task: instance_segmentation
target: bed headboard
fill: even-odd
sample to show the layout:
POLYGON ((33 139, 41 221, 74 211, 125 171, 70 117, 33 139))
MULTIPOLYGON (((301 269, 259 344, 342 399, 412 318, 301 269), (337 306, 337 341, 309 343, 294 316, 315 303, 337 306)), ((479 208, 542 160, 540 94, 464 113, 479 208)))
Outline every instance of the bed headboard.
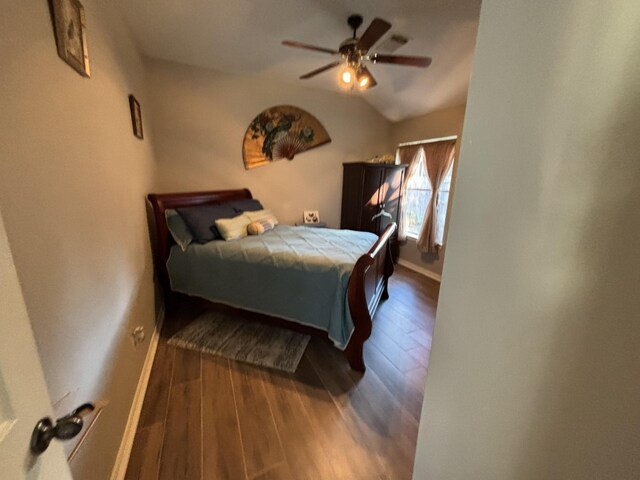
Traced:
POLYGON ((161 283, 166 298, 170 292, 170 285, 166 265, 171 247, 175 242, 168 229, 165 218, 165 210, 203 205, 218 204, 234 200, 252 198, 251 192, 247 189, 240 189, 236 190, 229 190, 194 192, 150 194, 146 197, 152 210, 151 214, 150 231, 155 270, 157 276, 161 283))

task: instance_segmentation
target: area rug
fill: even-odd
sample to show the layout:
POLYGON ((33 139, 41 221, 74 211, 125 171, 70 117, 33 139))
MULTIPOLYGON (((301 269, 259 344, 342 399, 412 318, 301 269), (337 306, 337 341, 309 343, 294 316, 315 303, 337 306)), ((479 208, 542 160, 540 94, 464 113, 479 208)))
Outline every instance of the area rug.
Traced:
POLYGON ((294 373, 310 339, 310 336, 269 325, 239 319, 227 313, 212 312, 201 315, 170 338, 168 344, 215 355, 234 360, 294 373))

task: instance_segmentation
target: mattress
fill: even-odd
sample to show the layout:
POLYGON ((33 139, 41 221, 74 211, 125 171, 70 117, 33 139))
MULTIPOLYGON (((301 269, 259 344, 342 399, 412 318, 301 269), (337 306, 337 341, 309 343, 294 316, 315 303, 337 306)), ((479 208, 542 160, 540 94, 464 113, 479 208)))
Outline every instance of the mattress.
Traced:
POLYGON ((263 234, 232 241, 217 240, 203 244, 192 244, 184 251, 174 245, 171 249, 167 265, 172 289, 182 293, 285 319, 324 330, 336 346, 343 350, 347 345, 354 328, 346 297, 349 277, 358 258, 369 251, 378 237, 372 233, 299 226, 279 225, 263 234))

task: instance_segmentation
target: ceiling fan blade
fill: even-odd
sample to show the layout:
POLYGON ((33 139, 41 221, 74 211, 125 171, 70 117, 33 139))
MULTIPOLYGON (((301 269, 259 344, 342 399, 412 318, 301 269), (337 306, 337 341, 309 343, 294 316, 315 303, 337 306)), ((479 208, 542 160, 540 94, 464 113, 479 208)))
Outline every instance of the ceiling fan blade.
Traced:
POLYGON ((425 68, 431 64, 432 60, 430 57, 405 56, 395 55, 385 55, 376 53, 370 56, 370 60, 374 63, 384 63, 425 68))
POLYGON ((371 73, 369 69, 365 66, 364 65, 361 69, 362 73, 368 77, 369 79, 369 83, 362 89, 367 90, 376 86, 377 82, 371 73))
POLYGON ((366 52, 391 28, 391 23, 379 18, 375 18, 360 38, 357 44, 357 49, 366 52))
POLYGON ((310 72, 304 75, 300 76, 300 79, 307 79, 312 77, 325 71, 338 66, 342 62, 338 61, 336 61, 317 69, 310 72))
POLYGON ((290 41, 286 40, 282 42, 282 44, 289 47, 305 49, 317 51, 325 53, 334 54, 340 54, 337 50, 330 49, 307 44, 295 41, 290 41))

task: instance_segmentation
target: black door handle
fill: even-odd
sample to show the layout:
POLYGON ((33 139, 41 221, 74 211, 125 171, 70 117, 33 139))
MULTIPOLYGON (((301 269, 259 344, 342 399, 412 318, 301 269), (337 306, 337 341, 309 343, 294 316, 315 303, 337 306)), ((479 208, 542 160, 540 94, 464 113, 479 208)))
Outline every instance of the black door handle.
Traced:
POLYGON ((47 449, 54 438, 61 440, 68 440, 73 438, 79 434, 83 427, 84 423, 82 417, 92 412, 95 408, 93 404, 89 403, 85 403, 69 414, 56 420, 55 426, 50 417, 46 417, 40 420, 36 425, 32 433, 30 444, 30 449, 33 454, 38 455, 42 453, 47 449))

